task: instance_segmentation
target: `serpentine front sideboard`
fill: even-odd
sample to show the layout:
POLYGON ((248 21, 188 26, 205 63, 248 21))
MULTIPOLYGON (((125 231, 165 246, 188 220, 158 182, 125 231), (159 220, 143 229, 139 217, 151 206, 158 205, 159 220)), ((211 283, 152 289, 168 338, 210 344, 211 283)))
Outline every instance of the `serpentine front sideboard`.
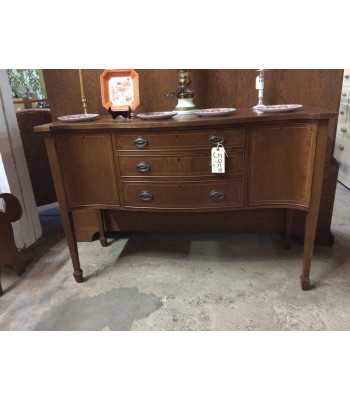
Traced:
MULTIPOLYGON (((257 209, 280 209, 284 214, 285 247, 289 247, 293 223, 293 210, 300 210, 306 213, 304 239, 304 251, 301 284, 303 291, 311 288, 309 276, 319 210, 328 132, 334 124, 337 113, 305 108, 289 113, 257 114, 251 110, 238 110, 230 116, 216 117, 177 116, 170 120, 112 120, 110 116, 103 116, 98 120, 80 123, 57 122, 37 127, 36 132, 44 134, 46 145, 65 232, 74 269, 74 276, 77 282, 83 282, 83 272, 80 266, 74 226, 73 211, 83 209, 94 210, 98 224, 101 243, 105 247, 106 214, 114 210, 120 227, 129 218, 135 221, 135 216, 147 225, 147 214, 166 215, 169 224, 169 216, 185 216, 195 229, 197 214, 206 216, 206 224, 210 227, 219 215, 229 219, 234 218, 234 213, 243 210, 248 214, 257 209), (225 173, 212 174, 210 165, 211 148, 223 143, 227 153, 225 173)), ((166 231, 171 231, 170 225, 162 227, 166 231)))

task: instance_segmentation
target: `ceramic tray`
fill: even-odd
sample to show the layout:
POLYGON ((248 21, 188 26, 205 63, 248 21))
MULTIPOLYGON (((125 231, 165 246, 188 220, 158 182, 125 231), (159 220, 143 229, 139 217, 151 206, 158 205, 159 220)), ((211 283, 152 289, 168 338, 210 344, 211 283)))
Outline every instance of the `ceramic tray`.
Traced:
POLYGON ((220 116, 227 115, 231 114, 236 111, 236 108, 210 108, 208 109, 204 109, 194 110, 193 113, 200 116, 220 116))
POLYGON ((95 120, 99 115, 100 114, 76 114, 74 115, 69 115, 58 117, 58 120, 65 122, 79 122, 95 120))
POLYGON ((266 105, 256 106, 255 109, 256 109, 263 112, 274 113, 288 112, 293 111, 299 109, 303 107, 303 105, 299 104, 281 104, 279 105, 266 105))
POLYGON ((101 76, 100 79, 102 102, 103 106, 108 110, 110 107, 113 111, 117 111, 120 108, 124 108, 130 106, 131 110, 135 110, 140 103, 139 94, 139 78, 137 73, 131 69, 124 69, 120 70, 105 70, 101 76))
POLYGON ((142 119, 167 119, 172 118, 175 114, 176 116, 177 112, 151 112, 149 113, 145 113, 137 114, 137 118, 138 117, 142 119))

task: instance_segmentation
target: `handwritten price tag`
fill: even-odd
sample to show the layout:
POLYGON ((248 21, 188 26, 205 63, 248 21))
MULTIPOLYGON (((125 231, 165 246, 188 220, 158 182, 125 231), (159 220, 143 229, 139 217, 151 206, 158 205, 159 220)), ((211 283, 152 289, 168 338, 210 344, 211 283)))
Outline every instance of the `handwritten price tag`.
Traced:
POLYGON ((221 146, 213 147, 211 150, 211 163, 212 173, 225 173, 225 155, 226 153, 224 148, 221 144, 221 146))

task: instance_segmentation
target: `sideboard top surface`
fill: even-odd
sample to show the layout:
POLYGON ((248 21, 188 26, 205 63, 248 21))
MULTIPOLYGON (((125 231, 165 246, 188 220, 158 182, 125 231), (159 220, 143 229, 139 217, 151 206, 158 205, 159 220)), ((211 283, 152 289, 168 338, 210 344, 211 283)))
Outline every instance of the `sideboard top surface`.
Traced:
POLYGON ((39 133, 44 133, 69 130, 95 130, 116 129, 120 130, 151 129, 180 129, 193 127, 193 128, 205 126, 210 127, 226 126, 249 123, 280 122, 288 121, 317 120, 336 118, 338 114, 332 111, 308 107, 303 107, 302 109, 291 112, 279 113, 263 113, 259 114, 250 109, 238 109, 235 113, 228 116, 212 117, 204 117, 188 115, 178 115, 171 119, 163 120, 142 120, 138 118, 126 119, 117 119, 113 120, 111 116, 107 115, 100 116, 97 120, 86 122, 70 122, 72 123, 62 122, 57 120, 52 123, 35 127, 35 131, 39 133))

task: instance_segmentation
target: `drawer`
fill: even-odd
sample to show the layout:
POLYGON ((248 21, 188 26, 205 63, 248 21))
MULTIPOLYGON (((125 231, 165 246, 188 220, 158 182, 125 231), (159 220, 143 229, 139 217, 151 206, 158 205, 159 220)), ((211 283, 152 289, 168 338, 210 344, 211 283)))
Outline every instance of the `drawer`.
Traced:
POLYGON ((211 168, 210 163, 211 159, 210 150, 205 153, 195 154, 186 154, 177 155, 171 154, 147 155, 147 153, 141 155, 137 154, 118 156, 120 175, 122 177, 140 177, 144 178, 151 177, 186 177, 207 176, 215 177, 219 175, 224 177, 228 175, 241 174, 244 172, 244 152, 227 152, 228 156, 225 160, 225 167, 226 173, 222 174, 215 174, 211 173, 211 168))
POLYGON ((237 180, 215 181, 197 181, 187 182, 179 184, 166 182, 123 182, 122 185, 125 203, 125 207, 164 209, 171 209, 175 210, 188 209, 217 209, 243 206, 243 192, 244 182, 242 178, 237 180))
POLYGON ((118 150, 154 150, 152 151, 169 150, 186 149, 194 151, 200 149, 208 149, 221 142, 226 148, 239 148, 245 146, 245 132, 244 128, 233 128, 231 129, 226 129, 202 131, 172 132, 163 132, 159 133, 149 132, 142 133, 142 132, 122 134, 116 134, 116 141, 118 150))

